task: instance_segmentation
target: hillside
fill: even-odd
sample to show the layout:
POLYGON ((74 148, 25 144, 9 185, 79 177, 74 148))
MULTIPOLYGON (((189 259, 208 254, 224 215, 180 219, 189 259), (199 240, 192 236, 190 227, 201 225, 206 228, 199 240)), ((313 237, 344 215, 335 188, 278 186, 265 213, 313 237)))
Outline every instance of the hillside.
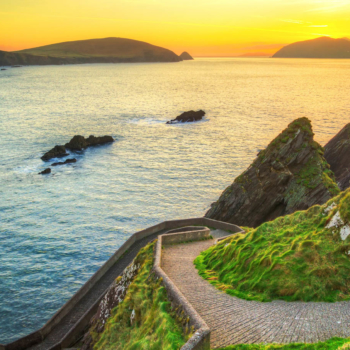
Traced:
POLYGON ((314 39, 300 42, 298 42, 285 46, 271 57, 278 58, 340 58, 350 58, 350 43, 349 39, 345 38, 339 39, 335 39, 328 37, 322 37, 314 39))
POLYGON ((205 216, 212 219, 229 222, 242 226, 256 227, 266 221, 272 220, 280 216, 290 214, 298 210, 304 210, 316 204, 322 204, 338 193, 339 189, 334 180, 334 174, 329 169, 329 165, 323 157, 323 148, 314 140, 310 121, 306 118, 300 118, 291 123, 286 129, 271 142, 265 150, 261 151, 253 162, 222 194, 217 202, 213 203, 205 216))
POLYGON ((149 44, 145 42, 135 40, 120 38, 105 38, 103 39, 94 39, 59 43, 35 48, 18 51, 18 53, 23 53, 38 56, 43 56, 48 57, 81 59, 88 58, 105 59, 110 58, 113 62, 113 59, 119 60, 155 62, 160 61, 173 62, 182 61, 175 53, 167 49, 149 44))
POLYGON ((349 276, 350 262, 350 190, 346 190, 321 206, 317 205, 310 208, 306 211, 300 211, 264 224, 255 229, 250 230, 245 234, 238 234, 210 248, 199 256, 195 262, 200 274, 228 293, 244 299, 266 301, 281 299, 289 301, 299 300, 308 301, 338 301, 350 299, 350 280, 349 276))
POLYGON ((0 66, 23 65, 49 65, 72 64, 95 63, 123 63, 146 62, 178 62, 183 60, 170 50, 143 42, 129 39, 115 38, 107 38, 105 39, 97 39, 67 42, 63 43, 49 45, 36 48, 23 50, 15 52, 10 52, 0 51, 0 66))

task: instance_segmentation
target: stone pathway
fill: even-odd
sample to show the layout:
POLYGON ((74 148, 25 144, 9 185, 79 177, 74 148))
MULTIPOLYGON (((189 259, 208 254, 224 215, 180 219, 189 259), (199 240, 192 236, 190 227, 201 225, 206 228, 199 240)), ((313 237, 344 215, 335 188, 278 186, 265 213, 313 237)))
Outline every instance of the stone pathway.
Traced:
POLYGON ((332 337, 350 337, 350 302, 327 303, 323 302, 293 302, 275 301, 267 303, 238 299, 218 290, 199 275, 192 261, 202 252, 214 244, 214 240, 209 240, 169 246, 164 247, 162 255, 162 268, 205 321, 211 330, 211 348, 218 348, 233 344, 246 343, 280 343, 303 342, 309 343, 327 340, 332 337))

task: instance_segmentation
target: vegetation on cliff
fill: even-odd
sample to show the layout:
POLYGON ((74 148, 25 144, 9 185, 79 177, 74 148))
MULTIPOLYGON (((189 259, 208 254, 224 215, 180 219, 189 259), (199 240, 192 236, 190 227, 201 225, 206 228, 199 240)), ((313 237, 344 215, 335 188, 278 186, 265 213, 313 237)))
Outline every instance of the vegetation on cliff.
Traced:
POLYGON ((245 234, 238 234, 225 240, 203 252, 195 261, 200 274, 218 288, 223 290, 232 295, 249 300, 270 301, 276 299, 291 301, 301 300, 306 301, 326 301, 330 302, 350 299, 350 280, 349 276, 350 262, 350 189, 329 200, 324 206, 316 205, 305 211, 299 211, 291 215, 281 217, 271 222, 267 222, 245 234))
MULTIPOLYGON (((182 327, 181 321, 171 309, 170 304, 167 299, 165 288, 162 285, 161 279, 157 280, 155 276, 152 272, 153 264, 153 256, 155 243, 153 242, 140 250, 132 265, 133 267, 127 274, 132 277, 131 279, 126 276, 120 277, 116 280, 117 285, 122 278, 129 281, 128 282, 123 295, 113 292, 114 298, 119 299, 118 305, 110 310, 110 314, 106 321, 101 317, 98 322, 94 322, 85 339, 89 337, 92 339, 87 342, 89 346, 83 345, 82 349, 106 350, 110 349, 117 350, 147 349, 150 350, 175 350, 180 348, 187 340, 190 335, 185 336, 182 327)), ((107 310, 101 309, 103 315, 107 310)), ((104 302, 108 302, 107 298, 104 302)))
POLYGON ((286 129, 271 142, 265 150, 259 152, 258 156, 246 171, 236 178, 232 184, 222 194, 217 202, 213 203, 210 209, 205 216, 209 218, 228 222, 243 226, 256 227, 264 222, 275 219, 280 216, 290 214, 298 210, 304 210, 316 204, 322 204, 340 192, 329 165, 323 156, 324 150, 314 139, 310 121, 306 118, 300 118, 291 123, 286 129))
POLYGON ((217 350, 350 350, 350 344, 349 339, 333 338, 325 342, 313 343, 303 343, 281 344, 245 344, 233 345, 217 350))

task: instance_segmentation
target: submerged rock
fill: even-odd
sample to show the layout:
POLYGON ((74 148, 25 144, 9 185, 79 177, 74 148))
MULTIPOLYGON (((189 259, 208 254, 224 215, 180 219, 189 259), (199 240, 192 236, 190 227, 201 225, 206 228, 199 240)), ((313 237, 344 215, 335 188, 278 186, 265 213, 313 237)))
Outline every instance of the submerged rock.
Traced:
POLYGON ((243 226, 256 227, 263 223, 284 215, 290 214, 298 210, 304 210, 316 204, 323 204, 339 192, 333 173, 329 168, 330 167, 323 156, 323 148, 313 140, 313 134, 310 121, 306 118, 300 118, 291 123, 281 134, 272 141, 266 149, 258 153, 258 157, 254 161, 222 194, 218 201, 212 204, 210 209, 205 216, 209 218, 228 222, 243 226))
POLYGON ((56 145, 55 147, 46 153, 41 157, 42 160, 47 161, 53 158, 61 158, 69 155, 68 154, 66 151, 66 149, 64 146, 56 145))
POLYGON ((343 191, 350 187, 350 122, 335 136, 326 144, 324 156, 330 165, 331 169, 334 173, 337 182, 339 187, 343 191))
POLYGON ((51 169, 50 168, 46 168, 46 169, 39 173, 40 174, 45 175, 46 174, 50 174, 51 173, 51 169))
POLYGON ((4 71, 8 69, 2 68, 1 71, 4 71))
POLYGON ((72 150, 79 151, 91 146, 103 145, 104 144, 114 142, 114 141, 113 137, 107 135, 99 137, 95 137, 94 135, 91 135, 87 138, 82 137, 84 136, 79 135, 75 135, 70 141, 70 142, 65 144, 65 147, 72 150))
POLYGON ((78 162, 77 161, 77 159, 73 158, 72 159, 68 159, 63 162, 60 162, 52 163, 51 166, 55 166, 69 164, 78 162))
POLYGON ((191 110, 183 113, 175 118, 175 119, 168 121, 167 124, 171 124, 189 122, 193 122, 201 120, 205 114, 206 113, 202 110, 196 111, 191 110))

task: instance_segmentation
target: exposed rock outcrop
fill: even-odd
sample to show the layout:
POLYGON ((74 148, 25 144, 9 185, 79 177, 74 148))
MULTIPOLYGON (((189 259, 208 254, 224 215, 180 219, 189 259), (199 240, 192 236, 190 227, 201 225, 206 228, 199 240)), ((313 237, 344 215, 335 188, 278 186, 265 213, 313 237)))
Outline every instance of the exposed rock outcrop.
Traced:
POLYGON ((83 344, 80 350, 93 350, 94 340, 92 334, 96 335, 101 334, 104 330, 107 319, 111 316, 113 310, 119 303, 123 301, 129 286, 132 281, 140 268, 140 264, 137 256, 132 263, 123 272, 122 276, 118 277, 110 287, 102 299, 95 314, 90 321, 89 327, 89 331, 86 333, 82 342, 83 344))
POLYGON ((313 134, 310 121, 306 118, 300 118, 291 123, 280 135, 273 140, 265 150, 259 152, 257 157, 248 169, 241 174, 222 194, 218 201, 213 204, 205 216, 210 218, 228 222, 243 226, 255 227, 265 222, 296 211, 306 209, 316 204, 323 204, 339 192, 338 186, 336 185, 333 172, 329 169, 329 165, 323 156, 323 148, 313 140, 313 134))
POLYGON ((44 154, 41 158, 42 160, 47 161, 53 158, 61 158, 69 155, 68 154, 66 151, 66 149, 64 146, 56 145, 54 148, 44 154))
POLYGON ((193 60, 193 58, 189 53, 185 51, 186 52, 184 52, 179 56, 183 59, 181 60, 193 60))
POLYGON ((183 113, 175 118, 175 119, 168 121, 167 124, 183 123, 188 122, 193 122, 201 120, 205 114, 206 113, 202 110, 196 111, 191 110, 183 113))
POLYGON ((51 169, 50 168, 46 168, 46 169, 39 173, 40 174, 45 175, 46 174, 50 174, 51 173, 51 169))
POLYGON ((73 159, 68 159, 63 162, 60 162, 52 163, 51 166, 56 166, 68 164, 75 163, 77 162, 77 159, 75 158, 71 158, 73 159))
POLYGON ((91 146, 103 145, 104 144, 114 142, 114 141, 113 137, 105 135, 107 136, 96 137, 92 135, 91 135, 87 138, 82 137, 84 136, 79 135, 75 135, 70 141, 70 142, 65 144, 65 147, 71 150, 76 151, 80 151, 91 146))
MULTIPOLYGON (((90 135, 87 139, 80 135, 75 135, 70 141, 63 146, 61 145, 57 145, 52 149, 46 153, 41 157, 42 160, 47 161, 53 158, 61 158, 69 155, 66 150, 67 149, 74 151, 81 151, 88 147, 101 145, 109 143, 114 142, 113 136, 105 136, 97 137, 90 135)), ((76 162, 68 159, 66 162, 60 162, 54 165, 59 165, 66 164, 70 162, 76 162)))
POLYGON ((343 191, 350 187, 350 122, 335 136, 326 144, 324 156, 330 165, 331 169, 334 173, 337 182, 339 187, 343 191))

